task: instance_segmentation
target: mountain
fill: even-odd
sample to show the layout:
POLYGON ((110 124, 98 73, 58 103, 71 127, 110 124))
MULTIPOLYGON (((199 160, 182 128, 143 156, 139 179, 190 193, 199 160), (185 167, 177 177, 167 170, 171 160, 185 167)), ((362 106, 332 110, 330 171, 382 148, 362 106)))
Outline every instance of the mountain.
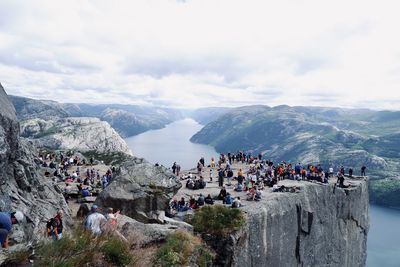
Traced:
POLYGON ((232 110, 232 108, 216 107, 209 107, 207 108, 203 108, 197 109, 191 112, 187 115, 199 123, 203 125, 205 125, 217 119, 221 116, 227 113, 232 110))
POLYGON ((400 112, 390 111, 375 111, 364 109, 350 109, 311 107, 299 107, 279 106, 275 107, 261 106, 247 106, 234 109, 208 124, 191 138, 192 142, 212 145, 220 152, 235 152, 239 150, 252 152, 254 154, 262 153, 267 157, 277 162, 286 161, 308 163, 320 163, 326 166, 339 166, 352 167, 358 173, 362 165, 366 164, 371 180, 371 200, 381 203, 384 198, 386 204, 400 207, 400 182, 399 178, 400 166, 400 112), (373 190, 379 187, 380 192, 379 199, 373 190))
POLYGON ((166 125, 178 119, 183 118, 183 113, 177 109, 149 107, 133 105, 109 104, 85 104, 59 103, 54 101, 38 100, 15 96, 9 96, 16 109, 18 119, 22 121, 28 119, 39 118, 44 120, 71 117, 95 117, 108 122, 122 137, 127 137, 136 135, 149 130, 162 128, 166 125))
POLYGON ((57 150, 60 149, 64 150, 95 151, 103 153, 114 152, 120 152, 128 154, 132 153, 125 142, 120 136, 107 122, 101 121, 97 118, 83 117, 69 117, 50 120, 37 119, 26 120, 21 122, 21 136, 34 140, 38 147, 44 147, 57 150))

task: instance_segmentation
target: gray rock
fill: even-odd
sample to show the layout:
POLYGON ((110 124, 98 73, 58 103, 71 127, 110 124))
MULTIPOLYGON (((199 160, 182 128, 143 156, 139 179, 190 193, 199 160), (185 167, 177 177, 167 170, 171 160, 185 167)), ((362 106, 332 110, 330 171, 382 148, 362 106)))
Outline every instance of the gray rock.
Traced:
POLYGON ((21 135, 24 137, 33 138, 38 147, 45 147, 53 149, 67 149, 84 151, 111 152, 122 152, 127 154, 131 154, 131 151, 125 142, 119 135, 107 122, 101 121, 97 118, 81 117, 71 117, 67 118, 63 118, 50 120, 45 120, 37 118, 28 120, 21 122, 21 135))
POLYGON ((253 205, 243 207, 247 214, 247 225, 240 231, 229 238, 234 240, 227 249, 233 252, 227 257, 230 258, 231 266, 336 266, 365 266, 366 260, 366 253, 367 237, 369 226, 368 203, 368 189, 366 179, 353 183, 354 187, 344 189, 338 188, 333 185, 304 184, 301 193, 278 193, 253 205))
POLYGON ((152 244, 160 243, 164 241, 169 233, 171 233, 181 228, 175 225, 164 224, 147 224, 139 222, 127 216, 119 215, 118 218, 118 229, 121 234, 128 240, 138 246, 143 247, 152 244))
POLYGON ((113 207, 115 210, 120 209, 126 214, 131 217, 145 223, 152 222, 164 223, 164 211, 173 195, 181 188, 181 183, 172 173, 162 166, 156 167, 152 164, 142 159, 133 157, 129 157, 121 166, 119 172, 105 190, 100 193, 96 201, 99 206, 108 207, 113 207))
POLYGON ((57 210, 61 208, 66 212, 66 218, 68 218, 68 208, 62 195, 56 191, 51 182, 41 175, 35 162, 33 153, 37 150, 31 143, 19 137, 19 123, 17 122, 14 108, 10 102, 2 86, 0 84, 0 210, 9 212, 16 210, 21 210, 26 215, 28 223, 14 226, 10 241, 11 244, 26 242, 32 242, 44 237, 45 222, 50 218, 54 216, 57 210))

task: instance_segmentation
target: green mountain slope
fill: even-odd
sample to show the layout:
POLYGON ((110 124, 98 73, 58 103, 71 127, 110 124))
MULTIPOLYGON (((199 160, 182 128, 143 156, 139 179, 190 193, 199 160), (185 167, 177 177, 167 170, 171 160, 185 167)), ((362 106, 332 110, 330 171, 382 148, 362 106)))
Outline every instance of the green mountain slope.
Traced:
POLYGON ((358 175, 360 167, 365 164, 370 175, 371 185, 371 200, 400 207, 400 194, 392 193, 400 188, 399 176, 400 168, 400 112, 384 111, 375 111, 363 109, 348 109, 309 107, 298 107, 280 106, 272 108, 267 106, 248 106, 234 109, 208 124, 191 138, 192 142, 207 144, 214 146, 218 152, 235 152, 239 150, 248 151, 254 154, 263 153, 265 157, 277 161, 286 161, 308 163, 320 163, 324 165, 337 167, 342 165, 347 168, 352 167, 358 175), (378 188, 382 193, 378 199, 374 190, 378 188), (382 195, 386 195, 387 199, 383 201, 382 195))

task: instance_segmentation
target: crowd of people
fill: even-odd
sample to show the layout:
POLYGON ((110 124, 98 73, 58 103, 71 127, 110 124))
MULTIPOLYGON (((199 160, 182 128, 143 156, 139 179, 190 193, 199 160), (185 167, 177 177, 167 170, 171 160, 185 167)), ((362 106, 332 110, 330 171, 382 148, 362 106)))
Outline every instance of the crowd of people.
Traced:
MULTIPOLYGON (((336 176, 336 185, 343 188, 348 187, 344 182, 346 175, 351 178, 354 174, 353 168, 348 168, 346 173, 346 169, 342 166, 338 167, 336 174, 332 166, 324 167, 320 164, 310 164, 304 165, 300 163, 294 164, 283 161, 277 164, 269 160, 265 160, 262 154, 253 157, 251 153, 240 152, 235 153, 221 154, 218 160, 216 160, 212 157, 208 166, 202 156, 198 162, 196 167, 198 178, 191 171, 187 175, 181 174, 180 179, 186 181, 186 188, 191 189, 204 189, 208 183, 213 183, 215 174, 220 190, 219 194, 213 197, 209 194, 205 198, 201 192, 197 198, 193 195, 186 201, 183 196, 179 201, 173 198, 167 210, 167 214, 172 215, 208 204, 212 205, 216 200, 220 200, 224 204, 234 207, 241 207, 242 205, 240 197, 234 197, 226 190, 226 186, 233 187, 233 192, 246 192, 246 200, 251 201, 261 201, 263 192, 266 187, 270 187, 273 192, 288 192, 295 193, 300 192, 301 187, 297 186, 289 186, 278 183, 287 179, 291 180, 315 182, 326 184, 336 176), (207 173, 210 176, 208 182, 202 177, 206 168, 208 168, 207 173), (234 172, 232 164, 240 164, 243 167, 234 172)), ((366 166, 361 166, 361 176, 365 176, 366 172, 366 166)))
POLYGON ((114 167, 108 169, 105 173, 101 174, 99 169, 95 169, 95 164, 93 157, 87 160, 79 155, 72 152, 65 153, 61 152, 57 153, 40 153, 37 158, 39 165, 45 169, 45 176, 50 177, 57 183, 64 182, 63 193, 67 203, 75 191, 79 197, 84 197, 96 195, 100 190, 105 188, 112 181, 115 171, 114 167))

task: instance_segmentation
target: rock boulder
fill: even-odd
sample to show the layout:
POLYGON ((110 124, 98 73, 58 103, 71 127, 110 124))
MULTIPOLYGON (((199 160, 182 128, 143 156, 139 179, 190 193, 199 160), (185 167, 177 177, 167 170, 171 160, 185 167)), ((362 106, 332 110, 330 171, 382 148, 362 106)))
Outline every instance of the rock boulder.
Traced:
POLYGON ((118 173, 113 180, 104 191, 100 193, 96 201, 99 206, 108 207, 112 207, 116 210, 121 209, 123 213, 141 222, 148 223, 156 222, 160 223, 164 223, 164 211, 173 195, 181 188, 181 184, 178 178, 169 171, 164 166, 155 166, 143 159, 129 156, 125 162, 121 165, 118 173))

